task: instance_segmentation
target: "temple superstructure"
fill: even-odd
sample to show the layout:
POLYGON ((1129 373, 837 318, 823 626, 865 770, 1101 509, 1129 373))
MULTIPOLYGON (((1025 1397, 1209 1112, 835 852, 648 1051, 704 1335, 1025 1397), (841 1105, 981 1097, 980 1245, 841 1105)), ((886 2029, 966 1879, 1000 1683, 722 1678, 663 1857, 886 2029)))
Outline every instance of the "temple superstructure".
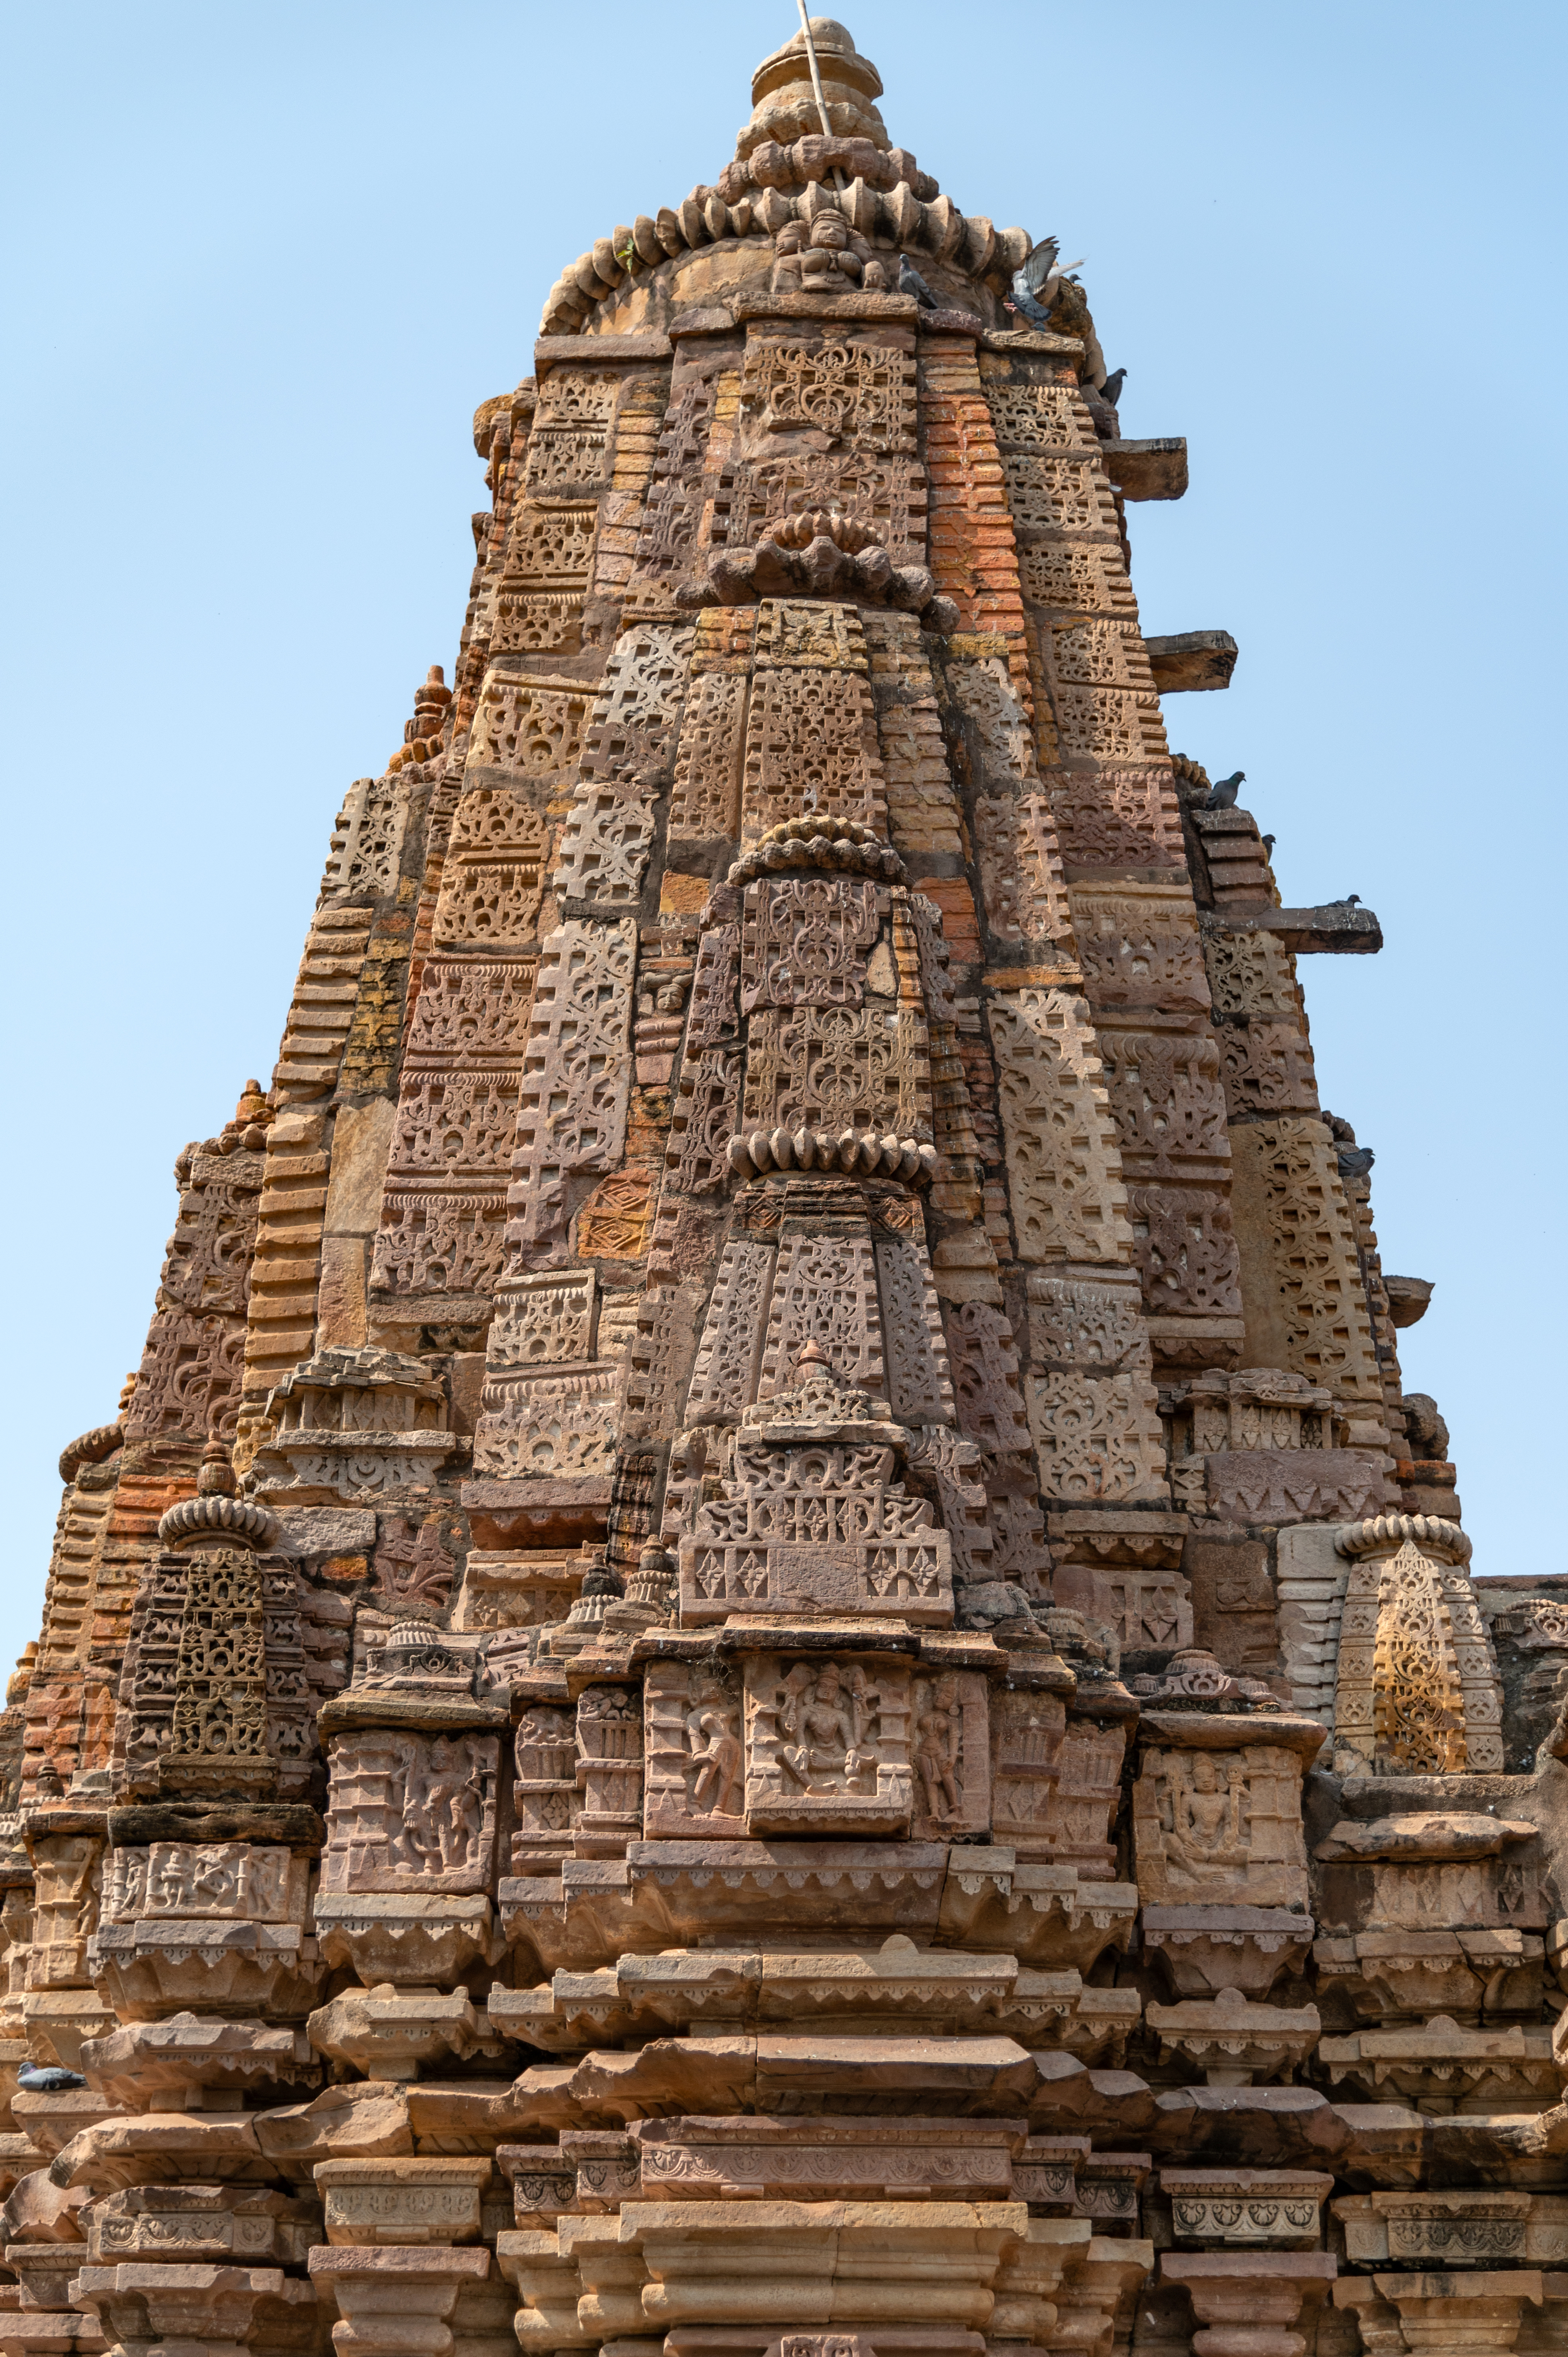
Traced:
POLYGON ((43 1621, 0 1718, 5 2243, 0 2356, 533 2357, 1452 2357, 1568 2347, 1568 1599, 1549 1578, 1476 1577, 1436 1405, 1403 1389, 1397 1341, 1433 1288, 1382 1268, 1364 1146, 1319 1101, 1297 961, 1381 946, 1365 905, 1286 906, 1252 814, 1167 743, 1168 698, 1225 686, 1237 650, 1221 630, 1145 640, 1129 576, 1128 507, 1185 492, 1185 443, 1125 438, 1082 285, 1056 271, 1023 303, 1033 238, 962 213, 885 129, 877 70, 822 17, 762 64, 733 162, 683 201, 601 235, 551 288, 530 375, 474 419, 489 493, 452 678, 433 668, 392 759, 342 804, 272 1080, 175 1166, 180 1200, 143 1360, 112 1422, 71 1443, 43 1621))

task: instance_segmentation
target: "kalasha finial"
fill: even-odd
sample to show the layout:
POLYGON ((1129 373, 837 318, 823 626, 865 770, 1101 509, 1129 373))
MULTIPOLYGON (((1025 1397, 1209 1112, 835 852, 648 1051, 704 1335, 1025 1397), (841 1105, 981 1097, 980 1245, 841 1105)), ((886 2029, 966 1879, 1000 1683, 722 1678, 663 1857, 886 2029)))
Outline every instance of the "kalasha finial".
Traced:
POLYGON ((198 1476, 198 1494, 204 1497, 219 1496, 234 1497, 237 1487, 229 1448, 221 1439, 215 1437, 209 1439, 205 1448, 198 1476))
POLYGON ((158 1536, 162 1547, 240 1545, 262 1552, 275 1545, 282 1533, 278 1518, 266 1506, 239 1497, 228 1444, 215 1436, 208 1441, 197 1476, 197 1495, 170 1507, 159 1521, 158 1536))

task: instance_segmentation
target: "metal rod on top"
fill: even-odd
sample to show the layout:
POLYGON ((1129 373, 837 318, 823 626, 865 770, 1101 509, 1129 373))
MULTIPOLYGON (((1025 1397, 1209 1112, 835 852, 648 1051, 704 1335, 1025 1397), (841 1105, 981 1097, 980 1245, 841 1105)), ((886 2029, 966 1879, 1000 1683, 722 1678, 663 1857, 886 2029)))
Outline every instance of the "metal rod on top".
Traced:
MULTIPOLYGON (((798 0, 813 91, 824 137, 832 138, 832 135, 807 6, 807 0, 798 0)), ((841 193, 846 186, 842 171, 834 167, 833 178, 841 193)))

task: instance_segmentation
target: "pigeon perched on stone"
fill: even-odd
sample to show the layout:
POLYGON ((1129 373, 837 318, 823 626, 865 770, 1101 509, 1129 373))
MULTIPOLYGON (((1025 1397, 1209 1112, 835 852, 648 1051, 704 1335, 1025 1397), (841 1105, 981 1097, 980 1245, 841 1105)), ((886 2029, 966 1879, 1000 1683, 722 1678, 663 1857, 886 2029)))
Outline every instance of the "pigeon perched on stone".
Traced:
POLYGON ((1099 388, 1101 399, 1113 408, 1117 405, 1128 371, 1122 366, 1108 376, 1102 386, 1099 388))
POLYGON ((1048 328, 1049 313, 1067 274, 1058 264, 1059 244, 1055 237, 1047 237, 1034 248, 1026 263, 1014 274, 1011 284, 1011 300, 1017 312, 1036 328, 1048 328))
POLYGON ((921 307, 933 310, 940 307, 937 298, 922 277, 913 267, 907 257, 900 254, 897 290, 901 294, 913 296, 921 307))
POLYGON ((1207 812, 1229 809, 1235 805, 1240 783, 1244 781, 1246 773, 1240 770, 1225 779, 1215 782, 1203 807, 1207 812))
POLYGON ((1277 837, 1273 834, 1264 834, 1261 839, 1266 855, 1272 858, 1273 852, 1277 837))
POLYGON ((1353 907, 1360 905, 1360 895, 1351 894, 1325 904, 1331 907, 1353 907))
POLYGON ((1337 1154, 1337 1166, 1341 1178, 1364 1178, 1369 1176, 1375 1161, 1375 1151, 1369 1147, 1343 1147, 1337 1154))
POLYGON ((17 2072, 17 2086, 21 2091, 31 2093, 51 2094, 87 2086, 87 2081, 82 2074, 59 2066, 46 2066, 26 2063, 17 2072))

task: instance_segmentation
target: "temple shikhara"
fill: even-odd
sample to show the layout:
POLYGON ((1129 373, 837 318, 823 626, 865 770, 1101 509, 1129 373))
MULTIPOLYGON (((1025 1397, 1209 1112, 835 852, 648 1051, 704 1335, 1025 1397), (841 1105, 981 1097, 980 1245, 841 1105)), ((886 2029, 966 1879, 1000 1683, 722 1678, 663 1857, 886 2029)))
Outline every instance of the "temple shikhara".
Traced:
POLYGON ((1363 1142, 1320 1102, 1298 973, 1304 956, 1379 949, 1370 906, 1287 906, 1240 788, 1169 749, 1174 695, 1224 687, 1237 650, 1220 629, 1145 640, 1129 574, 1129 511, 1187 489, 1184 441, 1125 438, 1085 289, 1044 239, 963 213, 884 127, 879 75, 839 23, 818 17, 759 66, 734 160, 683 200, 598 235, 552 287, 528 375, 474 420, 486 490, 468 607, 386 767, 343 799, 272 1080, 176 1162, 178 1207, 142 1361, 112 1421, 71 1442, 44 1616, 1 1720, 3 2357, 1540 2357, 1568 2341, 1568 1583, 1472 1563, 1437 1404, 1403 1387, 1398 1351, 1433 1286, 1384 1271, 1363 1142))

